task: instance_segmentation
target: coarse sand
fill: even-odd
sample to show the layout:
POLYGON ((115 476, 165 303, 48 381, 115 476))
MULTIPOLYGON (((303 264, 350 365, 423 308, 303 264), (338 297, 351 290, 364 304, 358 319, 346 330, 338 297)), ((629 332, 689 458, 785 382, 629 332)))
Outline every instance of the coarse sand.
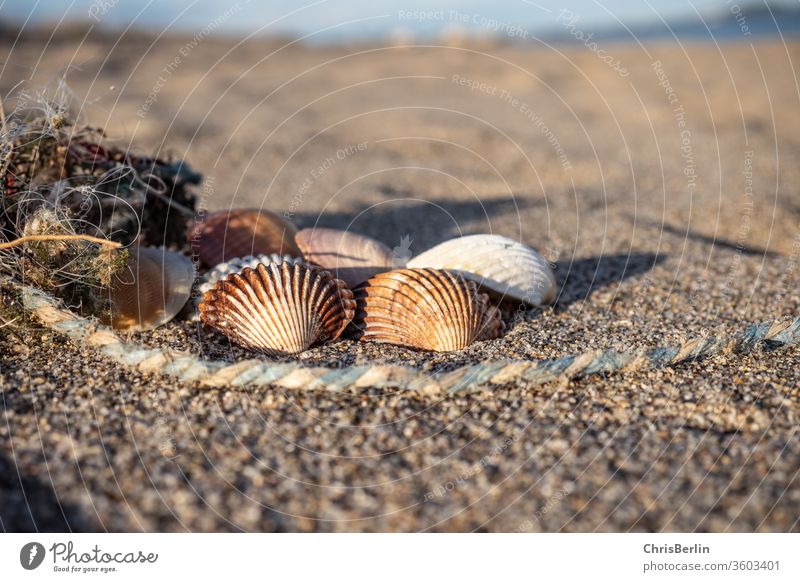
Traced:
MULTIPOLYGON (((459 234, 494 232, 529 243, 555 265, 559 291, 556 305, 522 311, 504 305, 507 334, 456 353, 432 354, 385 345, 338 341, 289 359, 311 365, 343 366, 391 361, 436 372, 486 360, 550 358, 598 348, 647 349, 710 333, 733 332, 753 322, 800 314, 800 137, 796 43, 614 44, 607 48, 631 73, 623 77, 581 46, 285 47, 270 41, 210 39, 196 47, 148 103, 154 80, 186 40, 135 36, 43 39, 32 35, 0 42, 5 63, 0 83, 4 94, 23 78, 42 84, 73 64, 68 80, 91 123, 105 127, 116 145, 183 156, 207 178, 199 193, 203 207, 257 206, 288 214, 300 226, 348 228, 415 254, 459 234)), ((211 531, 796 531, 800 529, 798 347, 743 355, 726 355, 674 368, 623 373, 533 386, 520 382, 469 395, 436 397, 401 391, 368 389, 337 394, 269 388, 209 389, 134 373, 52 332, 14 322, 0 329, 0 525, 4 530, 211 531)), ((129 338, 148 347, 167 346, 230 362, 253 355, 184 319, 129 338)))

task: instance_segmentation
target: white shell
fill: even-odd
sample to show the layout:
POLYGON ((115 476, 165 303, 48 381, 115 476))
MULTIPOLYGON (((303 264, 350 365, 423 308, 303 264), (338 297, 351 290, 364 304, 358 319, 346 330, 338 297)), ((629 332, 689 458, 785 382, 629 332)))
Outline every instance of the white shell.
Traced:
POLYGON ((352 319, 355 309, 353 295, 343 281, 334 278, 332 274, 318 266, 292 260, 258 264, 255 269, 247 268, 240 272, 230 274, 205 293, 199 308, 201 320, 241 345, 266 354, 279 356, 299 353, 313 346, 339 337, 352 319))
POLYGON ((408 262, 407 268, 431 268, 444 269, 456 272, 475 281, 483 287, 501 295, 505 298, 517 300, 533 305, 540 305, 551 302, 555 296, 556 282, 552 271, 546 260, 534 250, 509 238, 497 235, 472 235, 446 241, 415 257, 408 262))

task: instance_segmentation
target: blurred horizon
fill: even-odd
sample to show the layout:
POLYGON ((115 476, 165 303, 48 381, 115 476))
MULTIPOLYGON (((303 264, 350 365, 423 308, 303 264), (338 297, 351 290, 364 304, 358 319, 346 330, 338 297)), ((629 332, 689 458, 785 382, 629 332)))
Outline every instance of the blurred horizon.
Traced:
POLYGON ((0 24, 23 31, 44 29, 63 30, 76 25, 99 31, 119 33, 122 29, 157 34, 187 34, 201 32, 205 35, 225 36, 290 37, 309 43, 331 44, 387 40, 414 42, 452 36, 520 42, 535 40, 584 40, 584 36, 629 41, 675 37, 684 40, 727 40, 774 36, 797 36, 800 32, 800 3, 796 0, 653 0, 641 2, 574 0, 566 7, 558 0, 513 0, 499 5, 485 0, 454 1, 386 0, 365 5, 349 0, 313 0, 303 6, 284 0, 267 3, 244 0, 225 5, 209 0, 70 0, 13 0, 0 5, 0 24))

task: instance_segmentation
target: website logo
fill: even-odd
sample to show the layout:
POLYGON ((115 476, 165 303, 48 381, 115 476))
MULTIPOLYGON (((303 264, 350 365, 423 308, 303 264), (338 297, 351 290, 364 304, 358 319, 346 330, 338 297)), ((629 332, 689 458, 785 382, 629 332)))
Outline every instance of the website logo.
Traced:
POLYGON ((40 566, 45 557, 45 549, 43 545, 37 542, 30 542, 23 546, 20 552, 20 562, 23 568, 27 570, 33 570, 40 566))

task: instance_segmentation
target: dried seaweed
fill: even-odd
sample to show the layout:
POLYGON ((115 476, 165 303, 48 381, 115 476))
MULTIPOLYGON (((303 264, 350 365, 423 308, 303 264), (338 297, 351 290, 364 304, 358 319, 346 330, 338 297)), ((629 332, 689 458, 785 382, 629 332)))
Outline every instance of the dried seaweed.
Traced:
POLYGON ((195 215, 195 197, 187 186, 200 183, 200 177, 181 161, 144 156, 113 146, 103 130, 81 123, 70 111, 74 98, 64 79, 58 79, 54 84, 40 91, 16 93, 14 110, 7 117, 1 108, 2 126, 0 133, 0 177, 3 181, 0 197, 0 241, 19 241, 0 250, 0 270, 6 277, 38 287, 59 297, 72 306, 96 315, 107 309, 108 288, 115 273, 126 265, 127 255, 124 247, 134 244, 187 249, 186 225, 195 215))
POLYGON ((64 80, 60 78, 55 86, 38 92, 20 92, 14 112, 4 121, 0 142, 0 174, 3 180, 2 228, 5 235, 20 231, 20 210, 30 210, 19 205, 33 201, 49 201, 113 240, 127 244, 136 241, 151 245, 165 245, 180 248, 185 245, 185 228, 187 221, 195 215, 195 197, 186 187, 200 182, 201 176, 193 171, 183 161, 138 155, 109 145, 104 130, 75 122, 69 112, 69 105, 74 99, 64 80))

